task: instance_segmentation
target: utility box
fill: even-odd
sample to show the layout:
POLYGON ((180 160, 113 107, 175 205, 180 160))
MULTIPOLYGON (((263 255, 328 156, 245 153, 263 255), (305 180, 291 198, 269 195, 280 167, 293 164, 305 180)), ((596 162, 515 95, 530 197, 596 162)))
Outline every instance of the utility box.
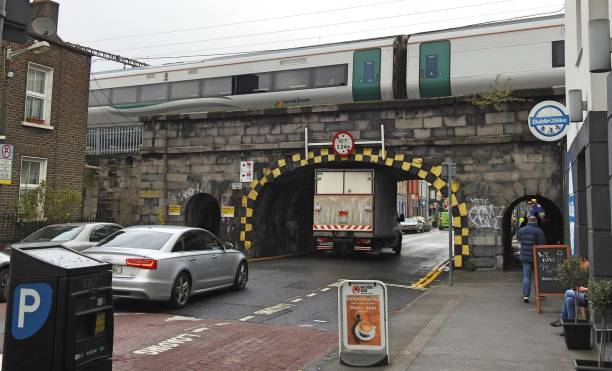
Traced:
POLYGON ((9 286, 2 365, 3 370, 23 371, 30 370, 44 371, 77 370, 112 370, 111 358, 113 345, 112 266, 61 246, 45 247, 21 247, 12 249, 9 286))

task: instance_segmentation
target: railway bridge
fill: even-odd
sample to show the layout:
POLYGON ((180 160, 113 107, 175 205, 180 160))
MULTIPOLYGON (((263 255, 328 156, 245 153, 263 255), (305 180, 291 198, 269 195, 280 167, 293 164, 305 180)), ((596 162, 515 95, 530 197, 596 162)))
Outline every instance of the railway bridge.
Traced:
POLYGON ((500 268, 511 259, 511 212, 518 203, 536 196, 542 204, 553 227, 554 240, 563 241, 563 145, 538 141, 530 132, 527 125, 529 109, 542 100, 563 100, 563 91, 548 89, 515 92, 516 101, 502 102, 496 107, 479 107, 461 97, 251 110, 148 117, 143 117, 143 145, 138 155, 128 161, 109 158, 98 159, 106 177, 119 178, 115 181, 104 180, 102 187, 106 193, 117 193, 121 212, 128 216, 127 224, 150 223, 187 224, 209 228, 243 248, 253 257, 292 253, 312 248, 313 169, 328 167, 389 167, 396 180, 424 179, 445 196, 451 193, 454 231, 455 265, 460 268, 469 261, 477 267, 500 268), (331 148, 318 147, 305 151, 305 127, 310 141, 328 142, 336 131, 346 130, 360 141, 380 140, 380 125, 384 125, 385 151, 379 146, 358 146, 354 154, 345 159, 334 156, 331 148), (450 187, 441 176, 441 164, 447 157, 456 163, 456 181, 450 187), (254 173, 252 182, 240 182, 240 161, 253 161, 254 173))

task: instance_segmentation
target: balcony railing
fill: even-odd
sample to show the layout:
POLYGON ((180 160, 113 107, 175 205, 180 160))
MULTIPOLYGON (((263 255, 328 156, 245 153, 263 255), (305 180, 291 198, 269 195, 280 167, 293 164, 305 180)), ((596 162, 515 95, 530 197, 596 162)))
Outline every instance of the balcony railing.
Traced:
POLYGON ((143 133, 143 128, 139 125, 132 125, 132 126, 105 128, 87 128, 87 155, 105 155, 126 154, 135 153, 139 151, 142 145, 143 133))

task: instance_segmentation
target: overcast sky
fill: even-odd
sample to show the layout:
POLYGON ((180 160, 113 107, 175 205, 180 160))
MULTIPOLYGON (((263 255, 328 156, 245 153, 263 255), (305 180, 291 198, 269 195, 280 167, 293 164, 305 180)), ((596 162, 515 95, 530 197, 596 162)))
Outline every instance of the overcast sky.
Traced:
MULTIPOLYGON (((54 0, 60 3, 58 35, 64 40, 144 61, 150 64, 160 64, 184 60, 201 60, 210 55, 283 48, 412 33, 537 14, 549 13, 563 10, 564 0, 342 0, 277 1, 229 0, 220 1, 198 0, 54 0)), ((123 68, 112 62, 96 60, 91 68, 95 71, 123 68)))

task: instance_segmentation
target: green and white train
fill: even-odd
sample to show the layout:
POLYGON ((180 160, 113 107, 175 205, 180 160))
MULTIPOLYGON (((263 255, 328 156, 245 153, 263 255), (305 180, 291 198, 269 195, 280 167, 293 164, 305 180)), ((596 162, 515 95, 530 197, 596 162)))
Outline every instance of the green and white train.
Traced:
POLYGON ((524 89, 564 86, 564 30, 563 15, 558 15, 477 25, 424 33, 228 56, 199 61, 94 73, 90 83, 88 127, 108 127, 134 124, 140 116, 245 109, 425 98, 474 94, 493 89, 524 89))

